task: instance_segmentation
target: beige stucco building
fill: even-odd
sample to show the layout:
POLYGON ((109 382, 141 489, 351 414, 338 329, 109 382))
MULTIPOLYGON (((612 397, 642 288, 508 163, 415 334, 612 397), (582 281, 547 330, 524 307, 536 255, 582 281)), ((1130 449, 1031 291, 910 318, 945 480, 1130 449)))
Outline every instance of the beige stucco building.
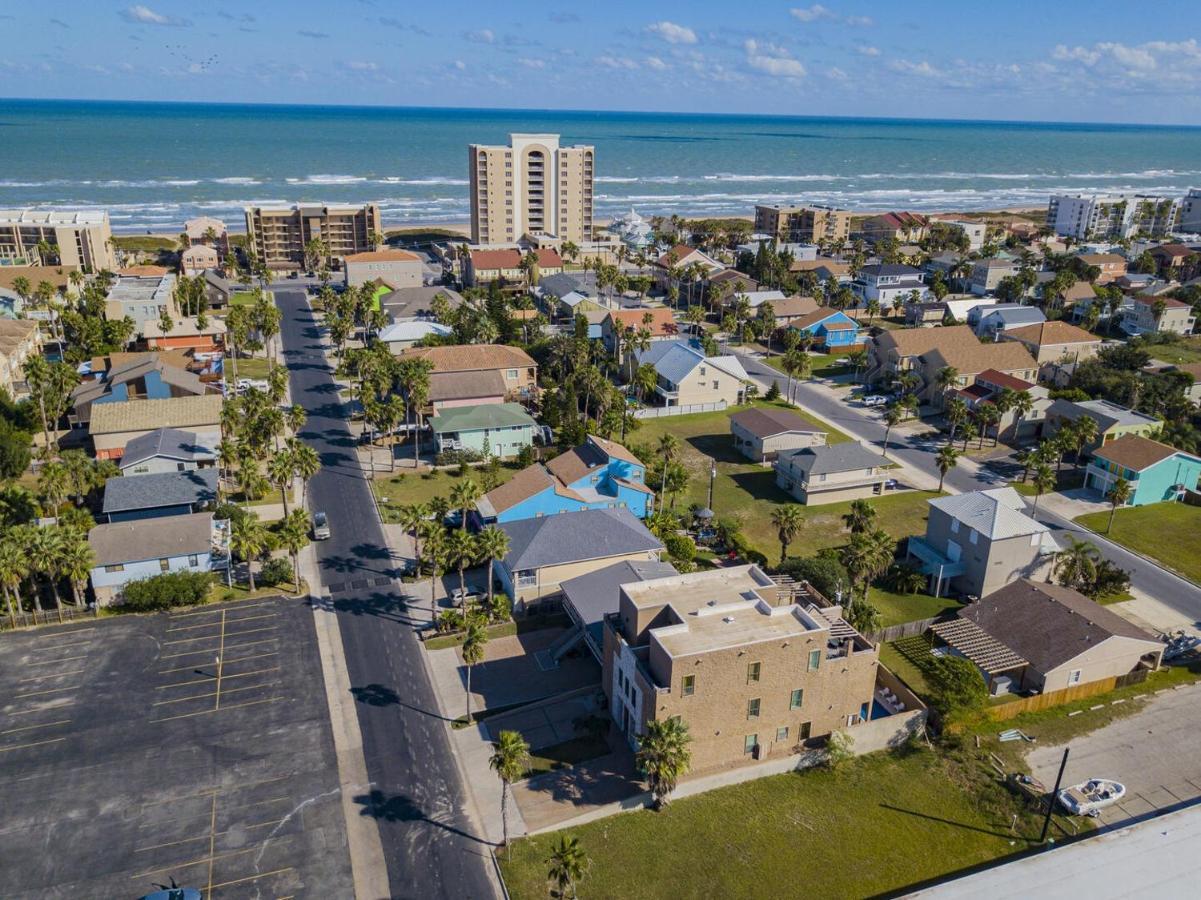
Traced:
POLYGON ((13 320, 0 318, 0 391, 6 392, 10 399, 15 398, 15 385, 25 380, 23 367, 27 360, 38 353, 42 344, 42 336, 37 322, 29 320, 13 320))
POLYGON ((891 463, 886 457, 857 443, 848 442, 826 446, 813 446, 781 453, 774 464, 777 485, 804 505, 816 505, 860 499, 882 494, 891 463))
POLYGON ((378 280, 395 290, 411 287, 420 287, 423 283, 423 264, 421 258, 415 254, 407 251, 395 249, 382 249, 352 254, 344 258, 345 282, 346 286, 357 286, 378 280))
POLYGON ((561 147, 558 134, 510 134, 508 145, 470 145, 468 149, 472 242, 478 244, 512 244, 526 235, 550 235, 577 243, 593 242, 593 198, 595 147, 583 145, 561 147))
POLYGON ((383 236, 379 207, 375 204, 360 206, 306 205, 278 207, 246 207, 245 214, 248 242, 260 259, 271 269, 296 269, 305 265, 305 248, 314 238, 326 242, 331 259, 340 260, 352 255, 370 251, 383 236))
POLYGON ((825 206, 814 206, 756 205, 754 231, 759 234, 769 234, 782 243, 816 243, 820 241, 844 241, 849 238, 851 225, 851 211, 825 206))
POLYGON ((37 246, 43 241, 58 248, 58 266, 76 267, 87 273, 117 269, 108 212, 95 210, 75 211, 52 211, 28 209, 0 210, 0 258, 8 265, 48 265, 50 261, 42 259, 37 246))

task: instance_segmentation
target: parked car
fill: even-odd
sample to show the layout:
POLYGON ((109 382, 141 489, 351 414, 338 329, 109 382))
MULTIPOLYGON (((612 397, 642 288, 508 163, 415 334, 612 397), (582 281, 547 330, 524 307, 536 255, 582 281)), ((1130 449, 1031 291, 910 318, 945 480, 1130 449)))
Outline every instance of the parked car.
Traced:
POLYGON ((317 512, 313 514, 312 523, 313 540, 328 540, 331 536, 331 532, 327 516, 325 512, 317 512))
POLYGON ((877 394, 873 394, 871 395, 867 395, 862 398, 862 404, 866 407, 880 407, 884 406, 888 403, 888 399, 885 396, 877 394))
POLYGON ((481 601, 482 597, 479 593, 469 588, 465 590, 458 588, 454 588, 450 596, 451 604, 457 608, 462 608, 468 605, 475 604, 481 601))

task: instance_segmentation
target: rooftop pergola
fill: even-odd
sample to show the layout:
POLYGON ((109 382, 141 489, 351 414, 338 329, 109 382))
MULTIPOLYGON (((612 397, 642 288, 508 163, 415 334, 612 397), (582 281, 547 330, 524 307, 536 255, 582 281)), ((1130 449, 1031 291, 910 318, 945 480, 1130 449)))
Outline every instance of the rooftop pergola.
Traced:
POLYGON ((967 619, 958 618, 933 625, 932 630, 940 639, 963 655, 990 676, 1025 666, 1030 663, 1010 648, 967 619))

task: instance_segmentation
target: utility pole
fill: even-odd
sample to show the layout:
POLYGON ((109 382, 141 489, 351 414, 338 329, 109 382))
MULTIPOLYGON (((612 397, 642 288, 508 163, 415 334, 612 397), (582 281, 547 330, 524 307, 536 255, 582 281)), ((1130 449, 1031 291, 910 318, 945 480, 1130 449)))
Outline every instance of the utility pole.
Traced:
POLYGON ((1060 789, 1063 776, 1066 766, 1070 748, 1065 747, 1061 763, 1056 780, 1055 785, 1048 799, 1048 806, 1039 842, 1041 844, 1046 842, 1052 814, 1060 789))
POLYGON ((711 467, 708 494, 708 507, 711 512, 713 512, 714 483, 717 472, 715 458, 711 462, 711 467))

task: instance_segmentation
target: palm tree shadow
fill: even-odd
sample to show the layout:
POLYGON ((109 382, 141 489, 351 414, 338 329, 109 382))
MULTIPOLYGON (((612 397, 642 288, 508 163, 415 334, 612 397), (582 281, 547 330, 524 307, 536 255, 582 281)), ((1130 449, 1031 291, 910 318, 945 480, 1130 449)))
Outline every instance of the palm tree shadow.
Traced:
POLYGON ((353 800, 362 807, 360 815, 368 816, 380 821, 394 823, 422 822, 479 844, 490 845, 489 842, 454 825, 438 821, 429 817, 411 797, 403 794, 388 796, 378 789, 373 789, 367 794, 355 796, 353 800))

